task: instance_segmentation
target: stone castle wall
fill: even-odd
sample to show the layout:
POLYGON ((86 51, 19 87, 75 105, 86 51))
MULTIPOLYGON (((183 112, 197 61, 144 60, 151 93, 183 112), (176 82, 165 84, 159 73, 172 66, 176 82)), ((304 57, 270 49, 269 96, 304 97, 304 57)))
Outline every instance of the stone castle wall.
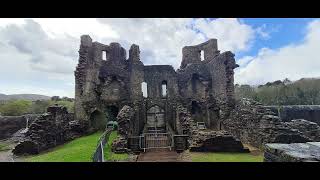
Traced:
POLYGON ((76 83, 75 108, 75 118, 90 128, 92 125, 92 113, 97 111, 103 114, 109 106, 116 106, 119 110, 125 105, 129 105, 135 109, 135 115, 132 124, 136 136, 140 134, 146 121, 146 113, 151 104, 157 105, 157 103, 162 104, 162 108, 166 111, 166 120, 171 126, 175 126, 176 102, 180 102, 191 111, 195 103, 199 105, 203 110, 200 114, 204 116, 203 120, 208 124, 208 127, 217 128, 219 123, 216 122, 231 110, 234 104, 233 69, 237 67, 235 63, 234 56, 231 52, 221 53, 218 50, 216 39, 211 39, 204 43, 194 46, 187 46, 182 49, 183 56, 180 69, 175 71, 173 67, 169 65, 152 65, 144 66, 140 58, 140 51, 139 46, 133 44, 129 51, 129 56, 126 60, 126 50, 117 43, 110 43, 108 46, 94 41, 87 35, 81 36, 81 43, 79 53, 79 62, 75 72, 76 83), (143 98, 141 85, 142 81, 147 83, 147 98, 143 98), (162 85, 165 84, 167 88, 166 96, 162 96, 162 85), (200 51, 204 51, 204 59, 201 59, 200 51))

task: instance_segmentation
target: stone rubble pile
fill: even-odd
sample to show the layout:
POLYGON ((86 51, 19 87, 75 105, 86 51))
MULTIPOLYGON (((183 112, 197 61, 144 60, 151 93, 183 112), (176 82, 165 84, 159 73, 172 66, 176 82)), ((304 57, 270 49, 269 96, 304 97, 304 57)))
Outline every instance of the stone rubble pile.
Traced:
POLYGON ((79 122, 73 121, 72 117, 64 106, 55 105, 47 108, 47 113, 41 115, 33 122, 25 133, 25 135, 13 150, 13 153, 17 155, 26 154, 36 154, 40 152, 56 146, 70 140, 80 136, 84 133, 79 122))
POLYGON ((316 123, 307 120, 301 119, 294 119, 296 120, 292 120, 289 122, 285 122, 286 125, 293 129, 296 129, 301 132, 306 136, 314 141, 320 141, 320 126, 316 123))
POLYGON ((223 125, 226 130, 231 133, 237 138, 239 138, 242 142, 250 144, 256 147, 263 147, 264 144, 269 143, 275 142, 282 143, 306 142, 308 141, 313 141, 301 132, 297 130, 292 128, 286 124, 277 116, 270 110, 264 107, 261 103, 248 99, 241 99, 236 105, 235 109, 231 111, 230 117, 223 121, 223 125))

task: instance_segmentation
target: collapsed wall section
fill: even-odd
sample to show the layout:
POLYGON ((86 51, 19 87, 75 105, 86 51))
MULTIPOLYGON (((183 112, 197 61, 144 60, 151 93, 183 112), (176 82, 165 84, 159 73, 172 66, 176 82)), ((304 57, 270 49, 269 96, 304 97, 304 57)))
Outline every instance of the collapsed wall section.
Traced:
POLYGON ((243 99, 237 103, 235 108, 231 112, 229 118, 223 121, 223 128, 238 138, 243 142, 254 146, 260 148, 262 148, 264 144, 269 143, 302 143, 313 140, 307 136, 307 135, 297 129, 293 129, 292 127, 285 123, 281 121, 281 119, 268 109, 267 109, 261 104, 252 100, 248 99, 243 99))

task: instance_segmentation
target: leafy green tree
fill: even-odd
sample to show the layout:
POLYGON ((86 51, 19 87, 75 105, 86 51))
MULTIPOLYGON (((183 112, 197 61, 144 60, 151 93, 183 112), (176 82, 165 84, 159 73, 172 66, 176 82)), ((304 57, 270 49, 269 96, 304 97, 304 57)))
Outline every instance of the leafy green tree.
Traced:
POLYGON ((9 101, 6 103, 0 106, 0 111, 2 115, 7 116, 17 116, 30 113, 30 109, 31 109, 32 102, 27 100, 12 100, 14 101, 9 101))

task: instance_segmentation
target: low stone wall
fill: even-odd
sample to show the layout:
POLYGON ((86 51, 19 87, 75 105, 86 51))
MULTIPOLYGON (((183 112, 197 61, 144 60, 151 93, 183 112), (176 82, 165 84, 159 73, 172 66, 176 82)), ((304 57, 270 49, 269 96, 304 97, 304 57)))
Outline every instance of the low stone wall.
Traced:
POLYGON ((320 125, 320 105, 292 105, 288 106, 264 106, 269 109, 273 112, 278 116, 280 117, 282 121, 286 122, 295 119, 304 119, 313 122, 318 123, 316 124, 320 125))
POLYGON ((19 130, 26 128, 27 124, 27 118, 28 120, 28 127, 38 116, 39 118, 40 114, 27 114, 29 115, 15 116, 0 116, 0 140, 3 139, 10 138, 15 133, 19 130))
POLYGON ((320 142, 306 142, 308 143, 304 143, 282 144, 274 143, 270 144, 266 144, 264 150, 265 148, 264 157, 264 162, 320 162, 320 142))

